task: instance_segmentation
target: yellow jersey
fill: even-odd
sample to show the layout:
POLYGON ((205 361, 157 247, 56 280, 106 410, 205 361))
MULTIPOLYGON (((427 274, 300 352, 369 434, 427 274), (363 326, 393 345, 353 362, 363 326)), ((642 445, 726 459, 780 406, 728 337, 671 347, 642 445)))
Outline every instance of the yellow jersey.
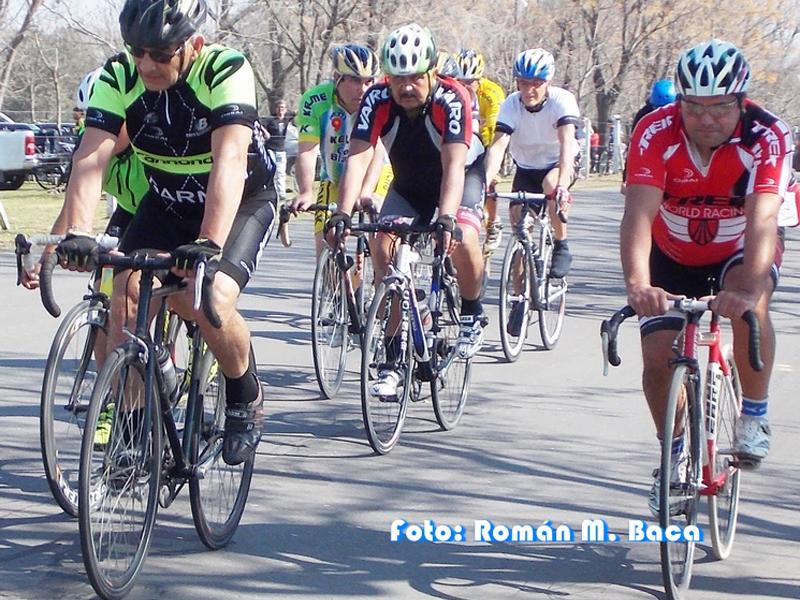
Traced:
POLYGON ((480 78, 476 95, 478 103, 478 109, 480 128, 479 135, 485 147, 490 146, 494 138, 495 129, 500 107, 506 96, 502 87, 498 84, 486 78, 480 78))

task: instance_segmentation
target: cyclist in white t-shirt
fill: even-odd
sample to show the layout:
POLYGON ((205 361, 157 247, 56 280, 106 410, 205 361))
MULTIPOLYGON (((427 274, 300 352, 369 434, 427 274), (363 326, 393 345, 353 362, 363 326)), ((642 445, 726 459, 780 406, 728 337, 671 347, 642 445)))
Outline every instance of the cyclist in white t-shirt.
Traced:
MULTIPOLYGON (((513 69, 518 91, 508 96, 500 108, 494 139, 486 155, 486 177, 487 185, 497 176, 505 149, 510 146, 510 151, 517 167, 511 191, 525 191, 553 195, 566 215, 571 199, 569 189, 576 179, 575 163, 580 150, 575 137, 575 128, 580 122, 580 114, 576 100, 572 92, 550 85, 555 71, 553 55, 542 49, 532 49, 521 52, 514 61, 513 69)), ((567 241, 567 227, 555 214, 556 205, 551 204, 549 208, 554 231, 555 242, 550 277, 564 277, 569 271, 572 260, 567 241)), ((513 225, 519 217, 517 213, 509 216, 513 225)))

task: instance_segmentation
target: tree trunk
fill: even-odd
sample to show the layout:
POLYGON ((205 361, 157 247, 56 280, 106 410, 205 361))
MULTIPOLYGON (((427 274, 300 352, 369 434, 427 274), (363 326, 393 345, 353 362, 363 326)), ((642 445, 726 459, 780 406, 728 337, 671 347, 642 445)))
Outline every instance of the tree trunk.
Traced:
POLYGON ((19 46, 22 44, 28 31, 33 24, 33 19, 36 12, 42 5, 45 0, 29 0, 27 11, 24 19, 17 32, 10 42, 0 65, 0 109, 2 109, 13 66, 19 46))

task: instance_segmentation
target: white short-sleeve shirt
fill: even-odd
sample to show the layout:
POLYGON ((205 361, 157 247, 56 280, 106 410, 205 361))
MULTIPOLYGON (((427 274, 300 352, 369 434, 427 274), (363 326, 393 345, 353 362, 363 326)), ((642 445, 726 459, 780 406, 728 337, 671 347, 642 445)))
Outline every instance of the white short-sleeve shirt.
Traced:
MULTIPOLYGON (((513 158, 520 167, 528 169, 546 169, 558 163, 560 154, 560 145, 558 137, 558 126, 566 124, 578 124, 580 113, 575 96, 570 92, 561 88, 551 86, 548 91, 548 97, 541 111, 532 113, 526 110, 518 92, 509 95, 500 108, 497 124, 497 131, 510 134, 510 151, 513 158)), ((576 154, 579 147, 575 144, 576 154)))

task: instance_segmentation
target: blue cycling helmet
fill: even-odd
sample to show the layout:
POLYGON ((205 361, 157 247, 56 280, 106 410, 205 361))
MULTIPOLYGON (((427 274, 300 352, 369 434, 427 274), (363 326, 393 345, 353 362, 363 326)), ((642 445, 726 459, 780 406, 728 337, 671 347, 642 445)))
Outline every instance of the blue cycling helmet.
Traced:
POLYGON ((554 59, 552 54, 540 48, 522 51, 516 58, 513 65, 513 77, 525 79, 541 79, 549 81, 553 78, 555 70, 554 59))
POLYGON ((650 104, 657 108, 673 102, 676 100, 676 93, 675 86, 672 80, 662 79, 655 82, 652 87, 650 95, 650 104))

